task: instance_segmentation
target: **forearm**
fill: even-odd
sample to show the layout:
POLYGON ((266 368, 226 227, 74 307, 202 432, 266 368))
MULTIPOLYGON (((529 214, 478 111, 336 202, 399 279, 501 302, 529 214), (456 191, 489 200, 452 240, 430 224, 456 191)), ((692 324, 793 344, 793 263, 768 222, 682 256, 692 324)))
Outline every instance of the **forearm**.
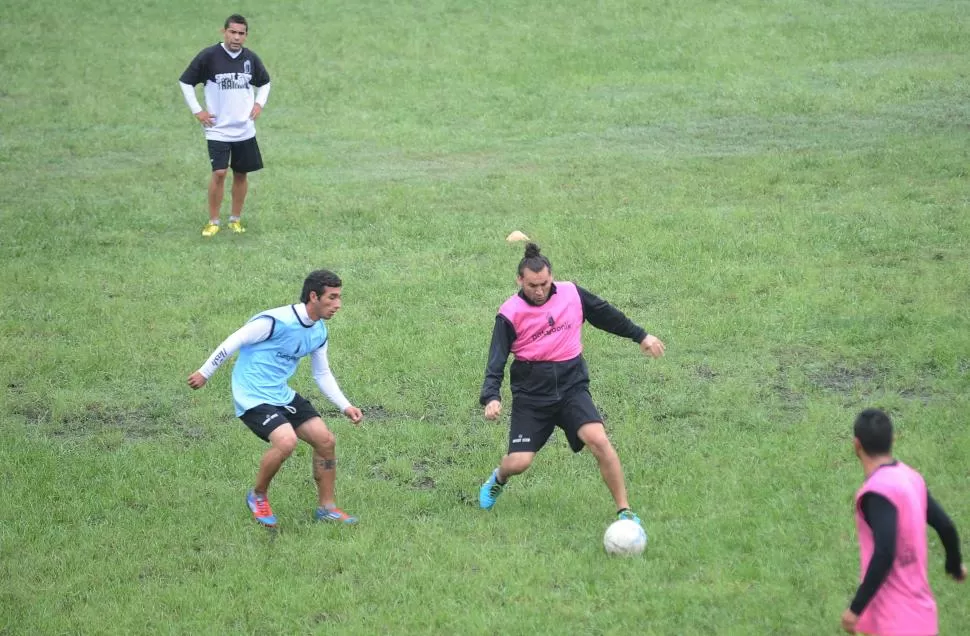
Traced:
POLYGON ((211 378, 221 365, 240 349, 243 344, 244 337, 237 331, 224 340, 212 353, 203 365, 197 370, 207 380, 211 378))
POLYGON ((257 88, 255 99, 255 103, 261 107, 265 107, 270 92, 271 84, 267 83, 257 88))
POLYGON ((959 575, 961 571, 962 559, 959 537, 955 525, 937 501, 927 492, 927 523, 936 531, 945 550, 946 555, 945 568, 950 575, 959 575))
POLYGON ((352 404, 342 392, 329 366, 328 353, 328 342, 312 353, 311 362, 313 377, 322 394, 342 412, 352 404))
POLYGON ((606 301, 591 293, 581 287, 577 286, 581 298, 584 319, 597 328, 622 337, 628 338, 639 343, 647 336, 647 331, 632 321, 621 311, 606 301))
POLYGON ((860 615, 875 595, 891 570, 895 557, 897 534, 898 513, 894 505, 883 496, 873 493, 867 493, 860 503, 865 521, 871 527, 873 538, 873 553, 866 571, 849 608, 855 615, 860 615))
POLYGON ((208 380, 218 369, 227 360, 243 346, 263 341, 271 336, 274 323, 269 317, 249 322, 228 337, 217 347, 198 371, 208 380))
POLYGON ((179 82, 180 87, 185 101, 193 114, 196 114, 204 110, 197 98, 194 86, 192 86, 183 82, 179 82))
POLYGON ((485 405, 494 400, 500 400, 500 391, 505 372, 505 368, 515 335, 513 326, 502 316, 497 316, 493 331, 489 349, 489 357, 486 365, 485 376, 480 396, 480 404, 485 405))
POLYGON ((891 570, 893 558, 884 554, 874 554, 862 582, 859 586, 849 608, 855 615, 860 615, 879 589, 891 570))
POLYGON ((319 389, 327 398, 332 403, 342 412, 348 407, 352 405, 341 390, 333 374, 329 372, 314 375, 314 379, 319 389))

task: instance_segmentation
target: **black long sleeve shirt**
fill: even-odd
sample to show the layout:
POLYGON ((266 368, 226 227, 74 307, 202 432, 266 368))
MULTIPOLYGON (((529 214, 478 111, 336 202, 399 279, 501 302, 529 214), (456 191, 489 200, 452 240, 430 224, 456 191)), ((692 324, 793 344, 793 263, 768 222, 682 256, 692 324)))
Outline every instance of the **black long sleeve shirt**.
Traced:
MULTIPOLYGON (((510 370, 510 383, 514 396, 536 404, 548 404, 559 400, 563 393, 589 382, 588 371, 582 355, 574 359, 561 362, 532 362, 514 361, 510 370)), ((511 322, 499 313, 495 320, 480 401, 483 406, 493 400, 500 400, 500 390, 507 361, 517 335, 511 322)), ((647 336, 646 330, 632 322, 624 313, 606 301, 577 285, 584 321, 597 328, 622 337, 626 337, 638 343, 647 336)), ((518 295, 531 305, 531 301, 520 291, 518 295)), ((557 293, 554 284, 550 294, 557 293)))
MULTIPOLYGON (((866 523, 873 530, 874 552, 862 581, 848 609, 857 615, 861 614, 887 577, 892 567, 896 554, 898 511, 894 505, 884 496, 872 492, 864 494, 860 501, 860 507, 866 523)), ((958 534, 954 524, 937 501, 927 491, 927 524, 934 528, 940 538, 946 553, 945 571, 956 577, 960 574, 962 563, 958 534)))

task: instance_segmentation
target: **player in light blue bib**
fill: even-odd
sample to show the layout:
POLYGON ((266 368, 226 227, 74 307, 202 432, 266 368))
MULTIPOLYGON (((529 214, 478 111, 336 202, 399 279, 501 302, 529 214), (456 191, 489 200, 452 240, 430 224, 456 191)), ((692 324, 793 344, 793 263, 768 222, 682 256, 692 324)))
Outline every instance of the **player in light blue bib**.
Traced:
POLYGON ((260 461, 254 487, 247 493, 247 503, 256 521, 269 528, 278 524, 267 499, 270 482, 301 439, 313 448, 313 474, 318 490, 318 503, 314 516, 316 520, 351 524, 358 520, 335 506, 335 438, 311 403, 287 385, 303 357, 310 356, 313 376, 322 393, 356 425, 364 418, 360 409, 352 405, 340 389, 330 369, 327 355, 328 331, 325 322, 341 308, 342 281, 335 273, 325 270, 310 272, 304 283, 300 303, 267 310, 256 315, 219 345, 200 369, 189 376, 188 383, 193 390, 201 388, 222 364, 238 351, 238 356, 232 372, 232 391, 236 414, 257 436, 271 444, 260 461))

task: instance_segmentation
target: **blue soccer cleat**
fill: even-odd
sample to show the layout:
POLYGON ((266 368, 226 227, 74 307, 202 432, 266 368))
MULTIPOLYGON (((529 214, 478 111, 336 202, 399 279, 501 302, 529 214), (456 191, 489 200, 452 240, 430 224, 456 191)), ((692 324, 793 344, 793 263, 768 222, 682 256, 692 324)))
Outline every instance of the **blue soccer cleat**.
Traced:
POLYGON ((332 508, 318 507, 314 514, 314 520, 332 523, 351 524, 357 523, 358 519, 338 508, 334 507, 332 508))
POLYGON ((497 482, 498 469, 495 469, 486 482, 481 487, 479 497, 480 506, 482 509, 489 510, 493 507, 497 499, 504 489, 504 485, 497 482))
POLYGON ((266 527, 275 527, 277 522, 275 516, 272 511, 268 498, 264 495, 257 495, 254 490, 250 490, 247 494, 247 504, 257 522, 266 527))
POLYGON ((625 508, 617 513, 617 519, 620 520, 626 519, 627 520, 631 520, 638 524, 642 526, 641 520, 630 508, 625 508))

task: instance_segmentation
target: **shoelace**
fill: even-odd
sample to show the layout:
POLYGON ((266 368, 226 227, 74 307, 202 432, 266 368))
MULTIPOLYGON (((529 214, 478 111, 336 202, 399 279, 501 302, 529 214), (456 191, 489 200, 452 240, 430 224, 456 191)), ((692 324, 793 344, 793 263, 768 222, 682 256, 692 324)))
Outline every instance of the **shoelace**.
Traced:
POLYGON ((271 508, 269 504, 268 499, 264 498, 256 497, 255 499, 256 505, 255 504, 257 516, 264 517, 272 516, 271 508))

